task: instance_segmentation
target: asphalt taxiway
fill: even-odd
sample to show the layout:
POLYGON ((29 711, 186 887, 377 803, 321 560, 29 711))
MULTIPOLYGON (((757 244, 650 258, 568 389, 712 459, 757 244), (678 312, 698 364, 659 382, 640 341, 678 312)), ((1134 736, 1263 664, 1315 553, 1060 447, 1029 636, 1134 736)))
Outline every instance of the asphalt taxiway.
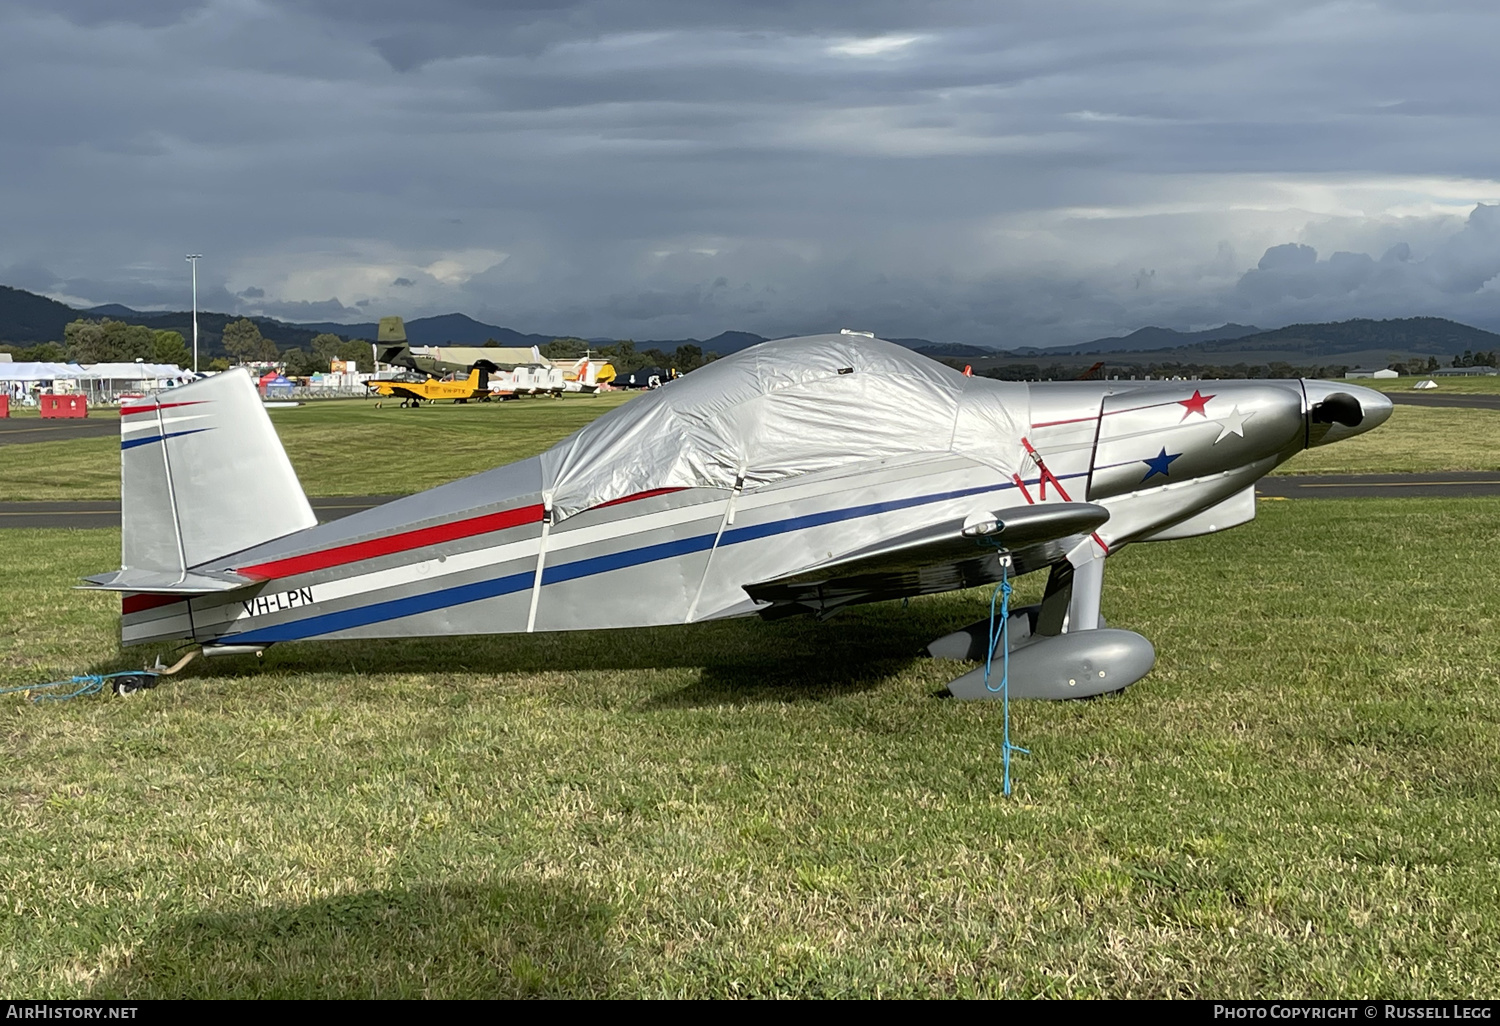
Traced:
POLYGON ((1421 473, 1357 475, 1275 475, 1263 478, 1256 483, 1257 495, 1263 497, 1308 499, 1422 497, 1500 497, 1500 472, 1440 472, 1421 473))
MULTIPOLYGON (((117 500, 79 501, 0 502, 0 528, 116 528, 120 526, 120 504, 117 500)), ((357 497, 309 498, 311 505, 320 522, 337 519, 390 501, 397 496, 365 496, 357 497)))
POLYGON ((12 417, 0 418, 0 446, 48 441, 56 441, 107 436, 118 437, 121 428, 118 416, 66 419, 43 419, 35 417, 12 417))
POLYGON ((1384 393, 1396 405, 1448 408, 1460 408, 1500 410, 1500 394, 1443 394, 1430 392, 1419 392, 1384 393))

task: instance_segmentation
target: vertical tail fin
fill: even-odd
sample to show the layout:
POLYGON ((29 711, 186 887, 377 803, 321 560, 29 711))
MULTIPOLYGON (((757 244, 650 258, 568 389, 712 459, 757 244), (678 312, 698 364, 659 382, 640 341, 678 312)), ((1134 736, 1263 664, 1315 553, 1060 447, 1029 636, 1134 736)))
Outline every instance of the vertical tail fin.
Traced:
POLYGON ((490 361, 481 359, 475 362, 471 367, 471 380, 478 391, 485 392, 489 391, 490 374, 499 372, 499 366, 490 361), (472 376, 477 374, 477 380, 472 376))
POLYGON ((189 568, 316 524, 316 520, 247 370, 239 368, 201 381, 121 406, 122 568, 185 577, 189 568))

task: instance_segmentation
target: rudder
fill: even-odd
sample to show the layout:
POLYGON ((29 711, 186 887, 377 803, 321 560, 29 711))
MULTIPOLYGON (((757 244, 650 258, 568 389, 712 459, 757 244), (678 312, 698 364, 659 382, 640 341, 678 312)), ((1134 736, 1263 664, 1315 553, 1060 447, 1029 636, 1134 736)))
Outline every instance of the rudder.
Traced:
POLYGON ((240 368, 121 406, 122 568, 185 577, 189 568, 317 524, 316 519, 247 370, 240 368))

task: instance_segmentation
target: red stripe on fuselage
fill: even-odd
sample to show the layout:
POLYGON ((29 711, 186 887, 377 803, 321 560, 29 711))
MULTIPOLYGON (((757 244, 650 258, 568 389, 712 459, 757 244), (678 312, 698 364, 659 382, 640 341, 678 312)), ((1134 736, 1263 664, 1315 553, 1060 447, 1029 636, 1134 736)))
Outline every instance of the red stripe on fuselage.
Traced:
POLYGON ((131 593, 121 595, 122 614, 131 614, 174 603, 185 601, 187 597, 180 594, 131 593))
POLYGON ((236 569, 237 573, 264 579, 292 576, 440 543, 540 522, 544 514, 543 505, 536 504, 520 508, 403 532, 392 535, 236 569))
POLYGON ((122 408, 120 412, 121 417, 143 413, 201 404, 208 402, 206 400, 172 403, 155 404, 143 406, 127 407, 122 408))
POLYGON ((1088 416, 1049 422, 1032 423, 1032 428, 1036 429, 1076 423, 1090 422, 1099 419, 1099 414, 1088 416))
POLYGON ((590 509, 600 509, 665 494, 686 490, 680 487, 669 487, 650 490, 598 504, 590 509))

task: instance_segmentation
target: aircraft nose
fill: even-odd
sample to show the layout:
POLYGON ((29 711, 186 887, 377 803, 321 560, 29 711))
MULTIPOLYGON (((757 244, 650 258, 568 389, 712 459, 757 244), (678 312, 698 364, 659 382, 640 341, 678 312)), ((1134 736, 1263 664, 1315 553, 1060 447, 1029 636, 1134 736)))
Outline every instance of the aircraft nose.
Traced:
POLYGON ((1327 444, 1364 433, 1384 423, 1391 415, 1393 404, 1388 396, 1371 388, 1339 382, 1304 379, 1302 383, 1307 403, 1308 431, 1308 447, 1327 444))

